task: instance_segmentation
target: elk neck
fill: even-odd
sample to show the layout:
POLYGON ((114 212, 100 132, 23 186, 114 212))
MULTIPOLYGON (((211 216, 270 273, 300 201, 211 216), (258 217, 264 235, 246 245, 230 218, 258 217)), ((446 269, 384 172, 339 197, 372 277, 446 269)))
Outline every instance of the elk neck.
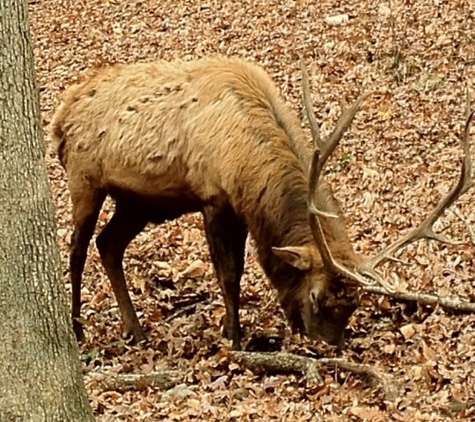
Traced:
MULTIPOLYGON (((261 146, 251 153, 252 160, 240 161, 246 164, 239 170, 239 183, 235 184, 237 190, 234 196, 239 198, 238 212, 245 218, 249 230, 256 244, 259 260, 266 274, 275 286, 284 290, 297 288, 303 275, 301 271, 288 265, 273 253, 272 247, 301 246, 315 244, 309 222, 309 213, 307 205, 309 170, 312 152, 309 146, 297 132, 290 132, 282 129, 274 131, 269 128, 265 131, 254 131, 253 135, 254 141, 261 146)), ((338 218, 324 218, 324 231, 333 253, 344 261, 356 262, 355 255, 346 230, 344 218, 339 205, 333 194, 330 185, 322 180, 317 193, 317 203, 326 202, 325 208, 337 214, 338 218)))

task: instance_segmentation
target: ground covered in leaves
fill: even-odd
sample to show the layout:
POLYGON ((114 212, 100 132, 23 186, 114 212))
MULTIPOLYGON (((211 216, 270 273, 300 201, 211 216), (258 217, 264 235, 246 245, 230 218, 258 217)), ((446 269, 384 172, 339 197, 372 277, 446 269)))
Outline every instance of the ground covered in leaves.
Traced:
MULTIPOLYGON (((330 163, 327 178, 332 183, 348 217, 347 224, 357 252, 371 254, 398 237, 410 226, 419 222, 457 180, 460 164, 460 138, 465 118, 465 93, 475 81, 475 4, 469 0, 394 1, 266 0, 261 1, 119 0, 29 0, 43 123, 47 126, 63 89, 78 80, 89 69, 111 64, 181 57, 191 59, 214 53, 238 55, 260 63, 270 73, 296 111, 301 115, 299 55, 308 63, 313 89, 314 110, 325 134, 339 115, 341 99, 353 100, 362 92, 373 91, 330 163)), ((158 227, 149 227, 130 245, 124 262, 132 299, 151 342, 145 346, 131 346, 123 339, 117 305, 94 245, 91 249, 84 276, 83 307, 87 339, 81 346, 84 374, 91 403, 98 421, 268 421, 408 421, 475 420, 475 316, 397 302, 382 296, 364 296, 362 306, 349 323, 345 360, 368 364, 392 378, 397 394, 390 398, 362 377, 340 369, 322 368, 323 385, 308 385, 300 374, 256 374, 229 358, 228 345, 221 337, 220 324, 225 308, 211 267, 199 215, 190 215, 158 227), (169 368, 183 373, 179 386, 166 390, 139 383, 134 389, 107 385, 102 381, 118 374, 148 374, 169 368)), ((467 227, 475 228, 474 190, 457 202, 436 227, 464 243, 454 246, 420 242, 409 247, 389 269, 398 275, 401 290, 414 290, 475 300, 475 242, 467 227), (451 211, 458 210, 466 221, 466 225, 451 211)), ((331 356, 332 351, 290 333, 273 291, 258 265, 250 242, 242 291, 242 321, 247 337, 260 332, 284 336, 283 350, 305 356, 331 356)), ((71 233, 70 204, 65 175, 46 137, 48 167, 58 220, 58 233, 67 284, 67 262, 71 233)), ((113 205, 108 202, 100 216, 99 231, 112 215, 113 205)))

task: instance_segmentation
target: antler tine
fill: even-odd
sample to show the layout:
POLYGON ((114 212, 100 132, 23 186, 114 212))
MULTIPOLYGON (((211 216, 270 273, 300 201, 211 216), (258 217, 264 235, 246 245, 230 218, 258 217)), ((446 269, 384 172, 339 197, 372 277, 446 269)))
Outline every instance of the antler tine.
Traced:
POLYGON ((315 216, 319 216, 331 218, 339 218, 336 214, 331 212, 319 209, 317 205, 315 200, 316 194, 318 187, 318 183, 324 166, 327 160, 320 160, 320 156, 321 152, 318 148, 316 148, 313 155, 310 169, 309 180, 308 200, 307 200, 309 212, 315 216))
MULTIPOLYGON (((338 120, 336 127, 328 141, 324 143, 320 137, 318 137, 316 142, 314 137, 314 143, 321 143, 315 147, 315 149, 311 164, 309 188, 310 195, 308 203, 310 212, 315 215, 332 218, 337 218, 337 215, 320 209, 316 206, 314 196, 318 186, 318 181, 322 171, 327 161, 337 146, 343 135, 350 125, 357 112, 361 106, 362 103, 371 93, 366 93, 361 95, 349 109, 345 110, 338 120)), ((304 77, 308 84, 308 76, 304 77)))
POLYGON ((300 61, 300 66, 302 74, 302 81, 303 103, 307 118, 310 126, 314 147, 315 148, 323 152, 321 156, 322 161, 325 162, 331 154, 338 144, 346 130, 347 130, 363 102, 372 93, 365 93, 360 96, 351 107, 343 112, 338 120, 334 130, 328 141, 324 142, 321 137, 319 126, 314 113, 310 96, 310 85, 308 71, 302 58, 300 61))
POLYGON ((302 81, 303 103, 306 115, 309 122, 310 127, 315 150, 316 149, 324 150, 324 144, 321 138, 320 130, 315 115, 313 111, 312 102, 310 96, 310 85, 308 72, 303 59, 300 59, 300 66, 302 74, 302 81))
POLYGON ((367 98, 373 93, 367 92, 360 95, 350 108, 343 111, 338 120, 334 130, 331 135, 329 139, 325 142, 325 146, 322 150, 323 152, 321 158, 321 160, 325 162, 332 153, 338 144, 344 134, 348 128, 351 124, 355 116, 359 110, 363 101, 367 98))
POLYGON ((463 141, 464 162, 465 168, 464 167, 465 173, 464 186, 462 190, 461 195, 462 195, 471 188, 474 184, 472 177, 472 164, 470 152, 470 144, 469 140, 470 136, 470 130, 471 122, 474 116, 475 110, 471 111, 469 110, 470 104, 469 98, 467 92, 467 116, 465 125, 463 138, 462 143, 463 141))
POLYGON ((466 120, 462 141, 464 154, 461 173, 457 184, 430 214, 426 218, 420 225, 411 230, 399 240, 390 245, 368 261, 362 263, 357 269, 360 274, 364 274, 374 278, 376 272, 375 267, 388 260, 399 249, 407 245, 423 238, 427 238, 448 244, 457 244, 460 243, 449 239, 433 231, 433 225, 446 209, 452 205, 457 199, 473 186, 471 170, 472 166, 470 152, 470 146, 469 139, 471 122, 474 115, 475 111, 471 111, 466 120))

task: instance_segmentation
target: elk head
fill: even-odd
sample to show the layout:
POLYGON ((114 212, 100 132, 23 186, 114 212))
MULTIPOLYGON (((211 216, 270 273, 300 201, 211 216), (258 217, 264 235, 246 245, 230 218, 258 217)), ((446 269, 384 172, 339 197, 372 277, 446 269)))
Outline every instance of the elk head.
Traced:
MULTIPOLYGON (((390 259, 395 252, 411 243, 424 238, 435 240, 449 244, 459 244, 433 231, 433 225, 442 214, 449 207, 463 194, 472 187, 470 148, 469 139, 470 125, 474 112, 468 112, 469 107, 467 102, 467 117, 462 138, 463 158, 461 173, 458 183, 421 224, 411 230, 403 237, 368 260, 355 254, 345 231, 340 226, 344 224, 338 208, 331 204, 334 199, 332 194, 325 193, 331 188, 324 182, 320 180, 323 168, 368 94, 361 95, 353 105, 342 113, 333 132, 327 140, 323 142, 312 107, 309 91, 309 78, 305 67, 302 62, 303 105, 309 121, 314 145, 314 151, 310 170, 308 196, 309 222, 315 242, 310 245, 298 247, 274 248, 274 252, 288 263, 304 272, 305 281, 299 294, 300 331, 314 339, 320 339, 341 349, 344 342, 344 331, 350 317, 359 304, 359 293, 362 288, 378 285, 390 292, 394 288, 384 277, 383 273, 376 267, 390 259), (334 232, 341 231, 344 235, 339 234, 334 232)), ((291 321, 296 319, 289 316, 291 321)))

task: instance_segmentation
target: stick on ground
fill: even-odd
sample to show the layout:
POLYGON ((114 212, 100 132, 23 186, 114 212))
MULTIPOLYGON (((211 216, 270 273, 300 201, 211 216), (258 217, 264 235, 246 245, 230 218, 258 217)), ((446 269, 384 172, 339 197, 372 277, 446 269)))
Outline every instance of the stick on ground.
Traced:
POLYGON ((380 385, 386 399, 392 401, 397 398, 397 387, 391 376, 381 373, 368 365, 351 362, 337 358, 326 358, 316 359, 283 352, 262 353, 256 352, 231 351, 230 354, 235 361, 244 366, 256 372, 275 373, 297 373, 302 374, 309 386, 316 386, 324 384, 318 369, 322 367, 337 367, 368 379, 371 385, 380 385))
POLYGON ((467 312, 475 312, 475 303, 454 298, 448 297, 441 297, 436 295, 414 292, 400 292, 389 290, 379 286, 364 286, 364 290, 369 293, 389 296, 397 300, 406 301, 415 301, 421 304, 428 305, 438 305, 445 309, 467 312))

